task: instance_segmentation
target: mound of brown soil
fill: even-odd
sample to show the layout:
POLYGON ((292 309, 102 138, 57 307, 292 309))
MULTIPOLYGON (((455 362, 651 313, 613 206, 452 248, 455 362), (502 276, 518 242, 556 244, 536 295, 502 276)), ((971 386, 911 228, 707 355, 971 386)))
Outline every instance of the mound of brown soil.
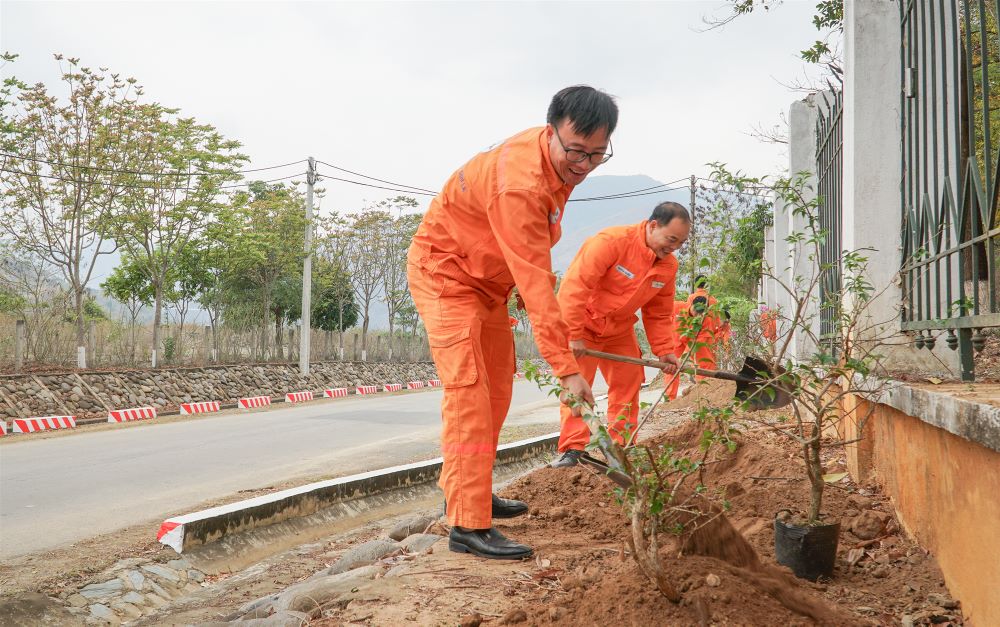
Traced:
POLYGON ((712 405, 716 406, 728 403, 734 397, 736 390, 736 384, 732 382, 713 379, 704 379, 694 383, 684 390, 682 394, 672 401, 664 402, 663 408, 668 410, 691 409, 697 409, 704 406, 712 405))
MULTIPOLYGON (((827 519, 843 521, 835 575, 831 581, 814 584, 795 578, 787 569, 774 564, 773 521, 776 511, 786 508, 798 511, 806 509, 809 493, 803 465, 790 441, 769 431, 746 430, 737 451, 706 465, 705 484, 724 490, 731 507, 717 528, 709 529, 684 543, 684 556, 679 556, 679 543, 666 536, 661 554, 669 579, 684 594, 681 604, 673 604, 663 597, 626 554, 628 523, 609 482, 587 468, 542 469, 513 483, 503 494, 532 504, 531 517, 503 525, 510 536, 531 544, 557 568, 566 594, 543 597, 544 603, 524 606, 530 624, 600 624, 612 620, 620 624, 730 624, 734 625, 859 624, 898 623, 901 617, 949 619, 960 625, 960 610, 935 614, 927 595, 946 592, 939 570, 929 556, 900 533, 888 503, 873 486, 858 487, 845 480, 826 489, 823 510, 827 519), (849 532, 850 522, 865 509, 886 521, 877 540, 864 542, 849 532)), ((668 443, 681 453, 698 454, 701 426, 691 421, 654 439, 653 444, 668 443)), ((711 381, 694 400, 726 395, 711 381)), ((828 473, 842 470, 842 461, 832 456, 825 461, 828 473)))
MULTIPOLYGON (((483 560, 448 551, 443 541, 395 580, 389 577, 378 585, 396 585, 399 592, 355 601, 326 609, 316 625, 366 624, 561 625, 835 625, 961 624, 961 611, 948 595, 933 559, 901 534, 887 502, 873 485, 857 486, 844 480, 826 490, 824 514, 843 523, 834 578, 816 584, 800 580, 774 562, 773 519, 779 509, 803 510, 808 503, 808 483, 795 449, 787 439, 765 430, 746 429, 734 454, 708 458, 703 477, 710 490, 723 489, 729 508, 698 532, 682 538, 666 533, 660 535, 660 558, 670 583, 681 593, 680 603, 671 603, 642 572, 629 552, 630 525, 611 482, 583 465, 567 469, 542 468, 510 484, 501 495, 526 500, 531 508, 527 516, 494 522, 507 536, 535 547, 535 558, 524 563, 483 560), (864 541, 851 532, 853 518, 884 521, 876 538, 864 541)), ((689 419, 650 441, 651 445, 667 443, 682 453, 699 454, 702 425, 689 419)), ((687 401, 728 399, 731 392, 715 381, 694 389, 687 401)), ((827 473, 842 471, 844 462, 832 454, 824 461, 827 473)), ((652 422, 673 420, 685 414, 668 406, 652 422)))

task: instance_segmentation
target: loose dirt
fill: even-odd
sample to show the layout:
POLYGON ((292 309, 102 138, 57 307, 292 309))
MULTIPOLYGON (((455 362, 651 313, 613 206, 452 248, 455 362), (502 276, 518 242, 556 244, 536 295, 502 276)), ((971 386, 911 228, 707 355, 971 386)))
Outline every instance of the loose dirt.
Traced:
MULTIPOLYGON (((532 506, 528 516, 496 523, 506 535, 535 547, 535 559, 522 563, 501 563, 452 554, 440 542, 432 555, 421 556, 418 571, 407 577, 391 603, 360 599, 326 611, 313 625, 455 624, 478 613, 483 624, 568 625, 813 625, 898 625, 905 615, 916 624, 961 624, 961 610, 934 605, 948 594, 934 559, 900 532, 887 499, 872 485, 858 486, 845 479, 825 490, 824 518, 843 521, 834 578, 816 583, 800 580, 774 562, 773 518, 780 509, 805 510, 809 491, 802 464, 787 439, 768 431, 747 429, 735 454, 706 467, 706 484, 726 489, 728 521, 682 547, 668 536, 660 553, 669 579, 683 595, 680 604, 669 603, 642 574, 627 552, 628 523, 607 480, 586 468, 556 469, 542 468, 510 484, 501 495, 525 500, 532 506), (883 522, 876 539, 864 541, 850 533, 851 521, 863 511, 870 511, 883 522)), ((682 417, 691 415, 672 404, 659 415, 660 422, 677 425, 656 440, 669 441, 680 450, 696 451, 700 430, 682 417)), ((684 401, 690 408, 711 399, 728 399, 732 393, 717 381, 696 386, 684 401)), ((843 460, 831 454, 824 461, 828 474, 844 470, 843 460)))
MULTIPOLYGON (((856 485, 847 478, 827 487, 823 509, 826 519, 843 521, 834 578, 814 583, 799 580, 774 562, 772 520, 780 509, 804 510, 809 492, 802 462, 786 439, 768 430, 747 428, 735 453, 706 464, 705 484, 724 489, 729 506, 717 526, 685 543, 670 534, 662 535, 661 557, 670 581, 683 595, 679 604, 671 603, 644 577, 630 555, 626 539, 630 527, 609 481, 584 466, 567 469, 540 468, 503 488, 501 495, 529 502, 529 515, 495 523, 507 536, 534 546, 535 558, 522 562, 491 561, 449 552, 444 539, 425 554, 393 557, 403 574, 369 581, 351 598, 320 609, 309 625, 642 625, 897 625, 907 617, 915 624, 961 625, 961 609, 950 599, 934 559, 900 532, 888 501, 874 484, 856 485), (876 538, 864 541, 850 531, 854 517, 874 517, 881 521, 876 538)), ((245 602, 282 589, 334 563, 339 555, 360 542, 384 536, 396 520, 387 520, 307 546, 243 572, 213 577, 203 596, 143 624, 189 624, 221 620, 245 602)), ((701 428, 690 420, 691 408, 712 400, 728 400, 733 392, 722 382, 705 382, 678 401, 664 406, 639 434, 646 440, 672 443, 679 451, 697 451, 701 428)), ((843 472, 844 463, 835 450, 824 459, 825 473, 843 472)), ((415 504, 421 514, 438 514, 439 503, 415 504)), ((447 529, 439 523, 429 531, 446 535, 447 529)))

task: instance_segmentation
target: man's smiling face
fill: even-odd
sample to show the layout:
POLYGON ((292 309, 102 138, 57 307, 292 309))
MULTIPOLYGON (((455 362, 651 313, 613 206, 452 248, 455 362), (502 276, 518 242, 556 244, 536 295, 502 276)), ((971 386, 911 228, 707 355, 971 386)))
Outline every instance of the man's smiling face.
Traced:
POLYGON ((600 161, 599 157, 584 156, 583 160, 578 160, 585 152, 589 155, 597 155, 609 152, 610 139, 605 128, 599 129, 589 136, 584 136, 577 133, 571 121, 564 118, 555 127, 548 125, 547 132, 549 136, 550 160, 556 172, 564 183, 575 186, 580 184, 601 163, 593 164, 594 159, 600 161))

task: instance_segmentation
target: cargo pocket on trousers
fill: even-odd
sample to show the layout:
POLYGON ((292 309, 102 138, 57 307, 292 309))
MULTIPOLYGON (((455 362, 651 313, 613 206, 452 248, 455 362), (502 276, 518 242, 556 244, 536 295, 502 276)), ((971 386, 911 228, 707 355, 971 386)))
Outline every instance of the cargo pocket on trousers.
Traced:
POLYGON ((430 338, 429 342, 443 387, 459 387, 471 385, 478 380, 474 343, 471 334, 471 328, 466 327, 452 332, 445 332, 430 338))

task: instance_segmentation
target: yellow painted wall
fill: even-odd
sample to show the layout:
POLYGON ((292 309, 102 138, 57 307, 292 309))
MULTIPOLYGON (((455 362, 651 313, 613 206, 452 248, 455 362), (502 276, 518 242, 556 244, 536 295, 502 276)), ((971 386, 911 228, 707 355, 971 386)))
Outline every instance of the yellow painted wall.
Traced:
POLYGON ((862 480, 873 470, 892 500, 902 525, 922 546, 931 551, 938 561, 951 594, 962 602, 963 614, 977 626, 1000 625, 1000 453, 955 435, 885 405, 879 405, 864 431, 865 440, 848 448, 849 467, 855 479, 862 480))

